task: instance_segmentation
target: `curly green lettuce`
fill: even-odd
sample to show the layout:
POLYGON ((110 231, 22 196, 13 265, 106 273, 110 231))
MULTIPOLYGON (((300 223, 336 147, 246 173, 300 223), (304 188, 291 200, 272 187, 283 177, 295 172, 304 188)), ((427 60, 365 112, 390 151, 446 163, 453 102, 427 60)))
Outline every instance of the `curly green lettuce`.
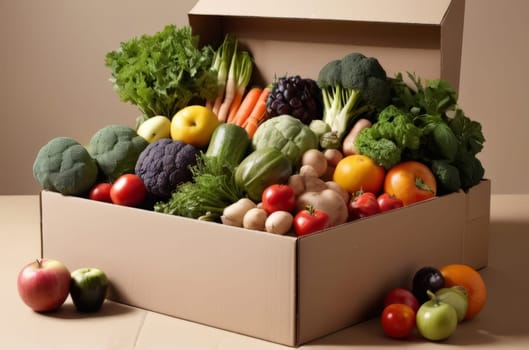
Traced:
POLYGON ((107 53, 105 59, 106 66, 111 69, 111 81, 121 100, 138 106, 143 115, 142 120, 157 115, 163 115, 171 118, 177 111, 186 106, 195 98, 204 99, 216 97, 217 85, 216 73, 210 69, 212 62, 214 51, 210 46, 198 47, 198 37, 192 35, 191 27, 186 26, 178 29, 175 25, 168 25, 162 31, 150 36, 146 35, 121 43, 119 49, 107 53))

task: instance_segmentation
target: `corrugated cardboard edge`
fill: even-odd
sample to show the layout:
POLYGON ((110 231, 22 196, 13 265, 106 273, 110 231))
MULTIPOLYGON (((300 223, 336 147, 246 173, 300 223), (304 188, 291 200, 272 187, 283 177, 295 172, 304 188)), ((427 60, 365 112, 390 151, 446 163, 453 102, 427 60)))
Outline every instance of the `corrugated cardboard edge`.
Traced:
POLYGON ((477 269, 481 269, 488 266, 488 262, 490 234, 491 181, 487 179, 482 181, 477 185, 469 189, 466 195, 466 221, 465 234, 463 237, 463 263, 467 264, 477 269))
POLYGON ((441 76, 445 79, 450 82, 455 91, 459 91, 460 77, 460 68, 462 52, 465 5, 465 0, 452 0, 448 9, 443 19, 441 27, 441 76))

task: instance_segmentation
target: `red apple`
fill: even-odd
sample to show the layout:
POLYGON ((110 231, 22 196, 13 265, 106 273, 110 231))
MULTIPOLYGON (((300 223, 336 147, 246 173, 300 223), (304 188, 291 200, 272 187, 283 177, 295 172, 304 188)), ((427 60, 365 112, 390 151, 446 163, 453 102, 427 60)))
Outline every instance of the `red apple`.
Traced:
POLYGON ((26 305, 35 311, 40 312, 52 311, 58 309, 64 302, 68 296, 70 287, 71 276, 69 271, 64 264, 56 260, 43 258, 45 259, 39 259, 26 265, 20 272, 18 276, 17 283, 19 295, 26 305))

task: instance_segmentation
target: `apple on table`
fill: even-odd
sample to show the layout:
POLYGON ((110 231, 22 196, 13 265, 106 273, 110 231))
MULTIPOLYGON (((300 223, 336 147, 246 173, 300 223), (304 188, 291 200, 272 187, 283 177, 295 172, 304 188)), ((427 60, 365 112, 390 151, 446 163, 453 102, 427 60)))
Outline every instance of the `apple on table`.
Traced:
POLYGON ((27 264, 19 273, 17 280, 17 285, 19 294, 24 303, 36 312, 47 312, 56 310, 64 303, 69 293, 71 276, 67 267, 58 260, 42 258, 27 264))
POLYGON ((75 307, 80 312, 96 312, 101 308, 107 294, 109 283, 107 276, 100 268, 79 268, 71 273, 71 277, 70 294, 75 307))

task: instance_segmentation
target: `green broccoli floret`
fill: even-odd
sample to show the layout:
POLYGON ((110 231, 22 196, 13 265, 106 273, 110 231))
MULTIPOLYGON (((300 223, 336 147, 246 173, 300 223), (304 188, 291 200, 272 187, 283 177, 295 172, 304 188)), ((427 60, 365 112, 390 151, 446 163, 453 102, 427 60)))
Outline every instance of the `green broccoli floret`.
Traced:
POLYGON ((33 171, 34 177, 37 181, 44 189, 61 193, 65 195, 79 195, 90 189, 92 185, 96 182, 98 171, 97 165, 95 161, 83 146, 73 139, 66 137, 58 137, 51 140, 39 150, 33 165, 33 171))
MULTIPOLYGON (((338 145, 356 117, 361 115, 367 117, 382 110, 390 102, 390 85, 385 71, 376 58, 367 57, 359 53, 351 53, 339 60, 334 60, 328 63, 320 70, 317 83, 322 90, 324 108, 323 121, 330 125, 335 142, 330 142, 334 146, 338 145)), ((328 134, 325 139, 329 140, 328 134)))
POLYGON ((108 180, 113 181, 123 174, 128 173, 134 173, 136 163, 142 151, 147 147, 148 143, 143 137, 139 136, 135 130, 125 125, 108 125, 97 131, 92 137, 87 148, 90 154, 96 161, 102 172, 107 176, 108 180))
POLYGON ((361 131, 355 141, 355 145, 360 153, 368 156, 387 170, 400 161, 405 150, 417 150, 420 146, 422 132, 421 129, 414 125, 411 116, 393 105, 389 105, 385 109, 381 111, 376 122, 372 126, 361 131))

